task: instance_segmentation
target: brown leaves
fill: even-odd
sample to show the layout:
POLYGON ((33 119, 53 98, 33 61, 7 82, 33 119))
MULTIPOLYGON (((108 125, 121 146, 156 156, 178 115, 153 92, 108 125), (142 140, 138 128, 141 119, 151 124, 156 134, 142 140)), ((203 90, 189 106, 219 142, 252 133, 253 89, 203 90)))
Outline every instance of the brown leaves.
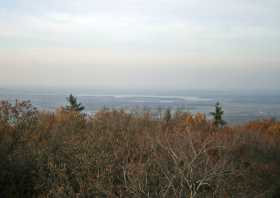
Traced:
POLYGON ((98 112, 95 116, 86 116, 78 112, 59 109, 55 113, 45 112, 38 112, 27 102, 17 102, 13 105, 7 102, 1 102, 0 107, 0 156, 2 160, 0 164, 0 183, 0 195, 19 192, 28 192, 29 197, 125 197, 254 197, 259 194, 271 192, 279 186, 280 152, 280 123, 272 120, 255 121, 244 125, 221 128, 218 132, 212 130, 212 126, 204 114, 198 113, 194 115, 182 113, 178 113, 167 123, 162 120, 155 120, 147 114, 142 116, 129 114, 122 111, 112 111, 106 110, 98 112), (16 116, 16 125, 10 125, 9 118, 16 116))

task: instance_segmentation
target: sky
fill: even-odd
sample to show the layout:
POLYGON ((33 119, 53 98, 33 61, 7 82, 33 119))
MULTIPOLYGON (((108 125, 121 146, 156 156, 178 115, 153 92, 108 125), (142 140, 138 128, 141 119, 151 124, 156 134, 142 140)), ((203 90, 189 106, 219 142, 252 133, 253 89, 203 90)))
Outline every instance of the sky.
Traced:
POLYGON ((0 0, 0 87, 11 86, 77 86, 137 89, 263 89, 279 90, 280 80, 280 0, 274 0, 105 0, 0 0))

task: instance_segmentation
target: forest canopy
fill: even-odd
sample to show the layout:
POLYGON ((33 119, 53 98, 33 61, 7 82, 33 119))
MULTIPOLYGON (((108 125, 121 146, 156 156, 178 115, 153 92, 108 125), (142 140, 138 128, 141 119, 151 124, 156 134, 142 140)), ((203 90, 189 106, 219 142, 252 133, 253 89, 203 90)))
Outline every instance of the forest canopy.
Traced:
POLYGON ((225 126, 221 127, 201 113, 194 114, 178 112, 171 115, 169 111, 162 119, 153 119, 148 111, 142 115, 134 115, 123 111, 103 109, 92 116, 85 115, 78 110, 71 110, 64 108, 59 108, 54 112, 38 111, 29 101, 17 101, 15 105, 3 100, 0 104, 0 197, 185 197, 189 198, 204 197, 269 197, 280 197, 280 177, 280 122, 272 119, 253 121, 237 126, 225 126))

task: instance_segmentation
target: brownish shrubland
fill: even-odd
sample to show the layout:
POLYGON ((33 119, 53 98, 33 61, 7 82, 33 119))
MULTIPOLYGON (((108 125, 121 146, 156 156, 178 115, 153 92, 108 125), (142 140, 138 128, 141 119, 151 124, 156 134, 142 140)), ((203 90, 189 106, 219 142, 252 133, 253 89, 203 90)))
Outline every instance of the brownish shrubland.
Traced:
POLYGON ((86 116, 78 112, 59 109, 55 112, 39 112, 27 102, 18 102, 13 106, 6 102, 1 102, 0 107, 0 197, 152 197, 176 197, 180 198, 213 197, 280 197, 280 122, 272 120, 255 121, 239 126, 217 128, 202 114, 193 115, 184 113, 176 113, 170 120, 155 120, 147 112, 142 116, 129 114, 122 111, 112 111, 104 110, 99 112, 94 116, 86 116))

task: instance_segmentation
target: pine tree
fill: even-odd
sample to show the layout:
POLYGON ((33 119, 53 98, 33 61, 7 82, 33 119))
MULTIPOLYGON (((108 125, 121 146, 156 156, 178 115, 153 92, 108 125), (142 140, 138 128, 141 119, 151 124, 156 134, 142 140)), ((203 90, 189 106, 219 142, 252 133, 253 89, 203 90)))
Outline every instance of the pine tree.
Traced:
POLYGON ((167 108, 164 114, 164 119, 167 123, 168 122, 170 121, 172 117, 171 110, 168 108, 167 108))
POLYGON ((214 125, 217 127, 223 127, 226 123, 223 119, 223 117, 224 111, 223 111, 221 106, 219 102, 217 102, 215 106, 215 112, 211 112, 209 113, 213 116, 214 120, 214 125))
POLYGON ((68 98, 67 96, 67 100, 69 104, 65 106, 67 107, 65 109, 69 111, 76 111, 80 112, 84 110, 84 105, 83 107, 81 103, 78 103, 76 96, 75 98, 71 93, 68 98))

